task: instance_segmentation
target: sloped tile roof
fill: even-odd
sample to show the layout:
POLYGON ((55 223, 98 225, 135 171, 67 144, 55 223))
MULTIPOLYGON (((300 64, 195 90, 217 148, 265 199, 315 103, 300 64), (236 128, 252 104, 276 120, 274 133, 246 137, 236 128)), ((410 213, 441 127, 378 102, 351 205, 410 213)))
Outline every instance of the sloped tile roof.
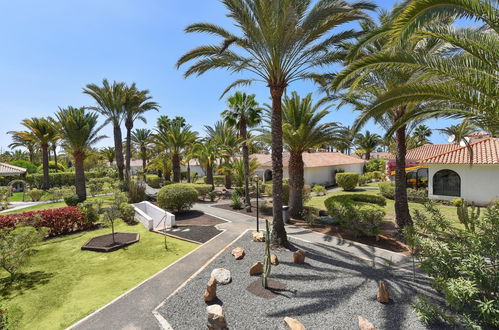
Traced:
POLYGON ((26 172, 26 169, 21 167, 16 166, 4 163, 0 163, 0 175, 18 175, 22 174, 26 172))
MULTIPOLYGON (((419 160, 427 159, 440 154, 454 150, 461 148, 456 144, 428 144, 408 150, 407 149, 406 156, 406 161, 421 161, 419 160)), ((395 155, 391 154, 387 159, 395 159, 395 155)))
MULTIPOLYGON (((485 138, 487 139, 480 140, 474 143, 470 144, 472 151, 472 164, 499 164, 499 139, 495 138, 485 138)), ((456 149, 438 154, 420 161, 420 163, 437 164, 470 164, 470 155, 468 147, 464 146, 456 149)))
MULTIPOLYGON (((365 162, 364 160, 338 152, 320 152, 310 153, 306 152, 302 154, 305 169, 306 168, 321 167, 344 165, 355 164, 360 164, 365 162)), ((256 158, 261 167, 272 167, 271 154, 252 154, 251 157, 256 158)), ((283 153, 283 167, 287 168, 288 166, 290 156, 289 153, 283 153)))

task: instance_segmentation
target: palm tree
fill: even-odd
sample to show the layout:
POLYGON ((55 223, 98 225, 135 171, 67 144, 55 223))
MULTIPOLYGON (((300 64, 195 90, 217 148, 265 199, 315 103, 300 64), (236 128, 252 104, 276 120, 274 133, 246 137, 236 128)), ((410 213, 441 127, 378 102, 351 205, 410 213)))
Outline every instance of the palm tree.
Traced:
POLYGON ((58 133, 51 121, 45 118, 40 118, 34 117, 30 119, 25 119, 20 123, 27 128, 35 139, 39 146, 42 152, 43 179, 42 188, 46 190, 50 188, 49 169, 49 157, 48 150, 50 142, 53 141, 54 137, 58 135, 58 133))
MULTIPOLYGON (((149 90, 138 90, 134 82, 131 86, 126 88, 126 101, 124 107, 124 119, 126 131, 126 145, 125 168, 125 175, 128 181, 129 180, 130 174, 131 151, 132 137, 132 129, 136 120, 140 120, 145 123, 147 123, 144 113, 153 110, 159 111, 159 106, 156 102, 150 101, 153 97, 149 95, 149 90)), ((145 172, 145 169, 144 157, 143 159, 143 168, 145 172)))
POLYGON ((293 92, 290 97, 286 95, 283 101, 283 136, 284 148, 290 153, 289 166, 288 164, 289 172, 290 198, 289 197, 290 217, 299 218, 303 210, 304 167, 303 157, 302 154, 310 149, 318 147, 331 142, 338 133, 339 125, 336 123, 321 123, 325 116, 329 114, 328 107, 321 108, 321 103, 313 103, 311 93, 302 99, 296 92, 293 92))
POLYGON ((173 182, 180 182, 181 176, 181 155, 189 145, 193 144, 197 137, 197 133, 192 131, 190 125, 181 126, 183 125, 178 122, 173 122, 166 126, 161 124, 156 128, 155 141, 163 150, 168 150, 172 157, 173 177, 173 182))
POLYGON ((282 181, 283 177, 282 156, 283 149, 282 138, 282 98, 285 89, 292 82, 305 79, 320 81, 323 74, 314 71, 320 67, 337 63, 344 53, 336 48, 340 43, 357 35, 353 30, 343 30, 337 33, 329 33, 342 24, 366 19, 365 9, 374 9, 376 5, 366 2, 355 2, 319 0, 313 6, 309 0, 221 0, 228 11, 228 15, 234 22, 239 35, 234 34, 220 26, 209 23, 199 23, 188 26, 185 31, 189 33, 198 32, 219 36, 224 41, 215 45, 201 46, 190 51, 178 60, 177 67, 193 60, 197 61, 185 72, 185 76, 200 75, 210 70, 219 68, 234 72, 243 72, 249 74, 249 78, 236 80, 227 87, 222 95, 238 86, 249 85, 257 81, 263 82, 268 86, 272 100, 272 127, 273 219, 272 241, 274 245, 282 246, 287 244, 287 237, 282 218, 282 181))
POLYGON ((193 145, 192 150, 194 154, 199 161, 202 166, 204 165, 206 169, 206 183, 212 185, 212 189, 214 189, 214 184, 213 171, 216 164, 216 160, 220 155, 220 150, 219 146, 215 142, 215 141, 209 138, 205 138, 197 142, 193 145))
POLYGON ((97 142, 106 137, 102 135, 98 135, 103 125, 98 127, 98 114, 86 112, 84 107, 78 108, 70 107, 60 109, 55 115, 60 123, 62 136, 63 136, 65 149, 71 153, 74 159, 75 173, 75 179, 76 193, 81 201, 86 200, 86 189, 84 163, 86 155, 97 142))
MULTIPOLYGON (((54 127, 54 128, 58 134, 56 134, 50 142, 50 146, 49 147, 52 151, 54 156, 55 170, 56 173, 58 171, 58 167, 57 150, 58 144, 61 139, 61 137, 59 133, 61 130, 60 123, 52 118, 51 117, 47 118, 49 119, 54 127)), ((50 157, 50 151, 49 153, 49 159, 50 157)))
POLYGON ((241 140, 238 135, 238 133, 234 127, 235 126, 230 125, 225 121, 218 121, 212 126, 204 126, 207 133, 207 137, 212 140, 215 144, 219 146, 221 159, 223 160, 222 167, 224 169, 225 179, 225 185, 226 189, 230 189, 232 185, 232 174, 230 170, 230 162, 234 155, 238 152, 240 145, 241 140))
POLYGON ((343 127, 339 127, 338 130, 338 137, 332 141, 331 142, 331 147, 335 149, 336 150, 349 155, 354 145, 354 140, 355 136, 354 132, 350 126, 345 126, 343 127))
POLYGON ((472 134, 472 133, 476 132, 476 127, 467 120, 463 120, 460 124, 450 126, 446 128, 442 129, 437 129, 442 133, 448 135, 454 144, 459 144, 472 134))
POLYGON ((247 95, 246 93, 236 92, 234 95, 228 98, 228 109, 223 111, 221 115, 226 122, 230 125, 237 128, 239 132, 239 136, 242 140, 242 149, 243 159, 245 166, 245 173, 246 173, 244 182, 245 194, 245 202, 248 211, 251 212, 251 205, 249 187, 249 165, 248 136, 247 129, 255 126, 261 122, 261 114, 262 109, 258 107, 258 103, 255 99, 255 95, 247 95))
POLYGON ((355 137, 355 141, 356 145, 360 148, 361 152, 365 155, 365 160, 370 160, 370 155, 381 144, 382 140, 381 136, 377 134, 373 134, 369 131, 368 130, 364 133, 366 134, 358 133, 355 137))
POLYGON ((29 161, 34 164, 34 158, 37 147, 36 137, 30 132, 26 131, 10 131, 7 133, 12 135, 12 143, 7 146, 10 148, 19 148, 19 147, 27 149, 29 154, 29 161))
POLYGON ((415 147, 418 147, 426 144, 430 144, 431 143, 429 139, 429 138, 432 134, 432 130, 426 125, 422 124, 415 127, 415 128, 412 136, 415 141, 415 147))
POLYGON ((147 165, 148 153, 148 149, 151 143, 153 135, 152 131, 148 129, 137 129, 132 132, 131 136, 131 140, 134 145, 139 151, 140 158, 142 159, 142 162, 144 174, 145 179, 147 165))
POLYGON ((100 152, 105 158, 109 163, 109 166, 112 166, 113 162, 115 158, 115 148, 113 147, 105 147, 101 149, 100 152))
POLYGON ((83 89, 83 93, 90 95, 96 102, 98 106, 90 107, 88 108, 96 111, 107 118, 106 123, 112 123, 113 127, 113 133, 116 163, 118 170, 118 174, 120 181, 124 181, 124 163, 122 139, 121 124, 124 118, 124 109, 127 93, 126 83, 114 81, 111 85, 108 80, 104 79, 101 86, 94 84, 89 84, 83 89))

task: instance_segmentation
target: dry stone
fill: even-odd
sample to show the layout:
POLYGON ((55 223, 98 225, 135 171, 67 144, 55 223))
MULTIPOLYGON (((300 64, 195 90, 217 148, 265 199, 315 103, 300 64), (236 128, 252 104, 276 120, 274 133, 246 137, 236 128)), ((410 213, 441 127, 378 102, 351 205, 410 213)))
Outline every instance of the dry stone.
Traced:
POLYGON ((305 251, 301 250, 298 250, 293 253, 293 263, 302 264, 305 262, 305 255, 306 255, 305 251))
POLYGON ((287 317, 286 318, 285 316, 284 321, 287 327, 287 329, 292 330, 306 330, 306 329, 302 323, 297 320, 293 318, 287 317))
POLYGON ((207 287, 204 294, 204 301, 206 302, 210 302, 214 300, 216 296, 216 288, 217 286, 216 279, 213 277, 212 276, 208 282, 207 287))
POLYGON ((234 257, 236 260, 240 260, 244 258, 245 254, 245 252, 244 248, 238 247, 236 248, 234 248, 231 253, 234 257))
POLYGON ((271 254, 270 259, 271 264, 275 266, 279 265, 279 262, 277 256, 275 254, 271 254))
POLYGON ((252 240, 255 242, 264 242, 265 240, 265 236, 264 238, 263 232, 254 232, 252 236, 252 240))
POLYGON ((377 295, 377 301, 381 303, 389 303, 390 299, 389 293, 384 282, 380 280, 377 295))
POLYGON ((211 330, 227 330, 228 328, 225 318, 222 306, 215 304, 216 305, 211 305, 207 307, 208 319, 208 329, 211 330))
POLYGON ((376 329, 373 324, 363 317, 362 316, 358 316, 358 321, 359 329, 362 330, 376 330, 376 329))
POLYGON ((254 264, 251 267, 249 272, 251 276, 255 275, 259 275, 263 273, 263 270, 264 266, 262 262, 258 262, 254 264))
POLYGON ((225 285, 231 282, 231 274, 229 270, 222 268, 217 268, 212 271, 211 276, 212 277, 216 279, 217 284, 225 285))

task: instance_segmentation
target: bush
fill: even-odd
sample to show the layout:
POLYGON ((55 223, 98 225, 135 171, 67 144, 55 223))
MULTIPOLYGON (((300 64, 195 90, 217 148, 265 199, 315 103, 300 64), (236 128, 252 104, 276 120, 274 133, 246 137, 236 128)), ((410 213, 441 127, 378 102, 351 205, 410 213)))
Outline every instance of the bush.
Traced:
MULTIPOLYGON (((283 205, 288 205, 289 201, 289 194, 290 190, 288 180, 286 179, 284 180, 283 181, 283 198, 282 196, 283 205)), ((265 194, 271 197, 272 197, 272 184, 265 184, 265 194)))
POLYGON ((121 215, 121 219, 126 223, 130 225, 132 225, 136 223, 135 218, 135 209, 132 205, 125 202, 120 204, 119 209, 121 215))
MULTIPOLYGON (((49 161, 49 171, 52 172, 64 172, 66 171, 66 167, 62 164, 58 162, 56 167, 56 163, 53 161, 49 161)), ((37 169, 38 174, 39 173, 43 173, 43 165, 39 165, 37 169)))
POLYGON ((66 197, 74 195, 75 190, 75 186, 66 186, 62 187, 58 187, 50 188, 48 191, 48 199, 54 202, 61 200, 62 200, 66 197))
POLYGON ((339 221, 341 226, 350 229, 356 233, 371 236, 377 235, 379 231, 379 227, 386 213, 382 207, 386 205, 386 200, 384 197, 365 194, 351 194, 347 195, 339 195, 328 198, 324 203, 328 211, 328 214, 339 221))
POLYGON ((10 164, 19 167, 24 168, 28 171, 25 172, 30 174, 32 173, 36 173, 38 169, 38 167, 34 164, 28 161, 24 160, 15 160, 17 161, 10 162, 10 164))
POLYGON ((313 192, 317 194, 319 196, 326 195, 327 191, 325 187, 320 185, 314 185, 313 188, 313 192))
POLYGON ((233 209, 237 210, 242 209, 243 204, 242 201, 241 195, 237 193, 233 193, 230 197, 231 200, 230 205, 233 209))
POLYGON ((146 200, 146 188, 144 184, 140 181, 135 180, 131 180, 129 184, 128 191, 128 202, 131 203, 138 203, 143 201, 146 200))
MULTIPOLYGON (((419 189, 407 188, 407 193, 408 201, 412 202, 421 203, 425 203, 428 199, 428 194, 426 189, 419 189)), ((395 183, 392 181, 385 182, 381 182, 377 184, 380 190, 380 194, 385 197, 393 200, 395 197, 395 183)))
POLYGON ((19 224, 27 224, 36 228, 46 227, 50 229, 48 236, 55 236, 92 228, 93 224, 86 219, 84 213, 77 207, 70 206, 60 208, 37 211, 33 211, 6 215, 0 215, 0 228, 12 228, 19 224))
POLYGON ((214 175, 213 178, 215 187, 216 186, 224 186, 225 184, 225 176, 223 175, 214 175))
POLYGON ((212 192, 208 193, 209 200, 212 202, 214 202, 216 200, 217 196, 216 192, 214 191, 210 191, 212 192))
POLYGON ((100 205, 98 205, 98 203, 89 202, 87 201, 82 203, 78 206, 79 210, 83 213, 87 222, 94 224, 98 222, 100 218, 99 216, 100 210, 100 205))
POLYGON ((184 184, 181 185, 185 185, 184 186, 193 188, 197 191, 199 196, 204 200, 207 195, 212 191, 212 188, 210 184, 188 183, 184 184))
POLYGON ((0 198, 4 197, 10 197, 12 194, 12 190, 10 186, 0 186, 0 198))
POLYGON ((78 195, 70 195, 65 197, 64 200, 67 206, 77 206, 79 202, 80 204, 80 199, 78 195))
POLYGON ((20 308, 16 306, 8 306, 0 305, 0 329, 5 330, 14 330, 19 328, 19 324, 22 318, 23 314, 20 308))
POLYGON ((365 186, 368 182, 370 179, 368 175, 360 175, 358 181, 358 185, 361 186, 365 186))
POLYGON ((37 201, 41 201, 40 200, 44 193, 44 191, 36 188, 35 188, 28 190, 28 195, 29 195, 33 202, 37 201))
POLYGON ((382 159, 372 158, 365 164, 365 172, 375 172, 373 171, 385 172, 386 166, 386 160, 382 159))
MULTIPOLYGON (((75 184, 75 172, 58 172, 56 173, 49 173, 49 179, 51 187, 71 186, 75 184)), ((43 174, 39 173, 32 174, 27 174, 25 179, 32 187, 41 188, 43 181, 43 174)), ((86 171, 85 174, 86 179, 89 180, 95 178, 109 177, 107 172, 99 171, 86 171)))
POLYGON ((146 178, 146 183, 151 187, 157 189, 161 187, 161 178, 156 175, 147 175, 146 178))
POLYGON ((259 207, 262 214, 265 215, 272 215, 273 213, 273 206, 272 202, 268 201, 264 201, 259 207))
POLYGON ((191 184, 171 184, 160 189, 157 197, 158 205, 163 208, 169 210, 179 212, 190 209, 192 206, 198 199, 199 194, 197 190, 193 188, 191 184))
POLYGON ((354 189, 357 185, 359 181, 359 174, 351 172, 346 172, 344 173, 337 173, 336 176, 336 181, 337 185, 341 187, 346 191, 350 191, 354 189))

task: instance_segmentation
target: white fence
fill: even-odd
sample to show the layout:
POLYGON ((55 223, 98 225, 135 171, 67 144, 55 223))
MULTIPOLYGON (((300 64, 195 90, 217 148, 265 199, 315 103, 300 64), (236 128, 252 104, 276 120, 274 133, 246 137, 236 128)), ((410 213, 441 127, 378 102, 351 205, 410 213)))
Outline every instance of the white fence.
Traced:
POLYGON ((135 218, 141 222, 144 226, 150 230, 161 229, 166 226, 167 227, 176 227, 175 215, 168 212, 160 208, 149 202, 145 201, 139 203, 133 204, 135 209, 135 218))

